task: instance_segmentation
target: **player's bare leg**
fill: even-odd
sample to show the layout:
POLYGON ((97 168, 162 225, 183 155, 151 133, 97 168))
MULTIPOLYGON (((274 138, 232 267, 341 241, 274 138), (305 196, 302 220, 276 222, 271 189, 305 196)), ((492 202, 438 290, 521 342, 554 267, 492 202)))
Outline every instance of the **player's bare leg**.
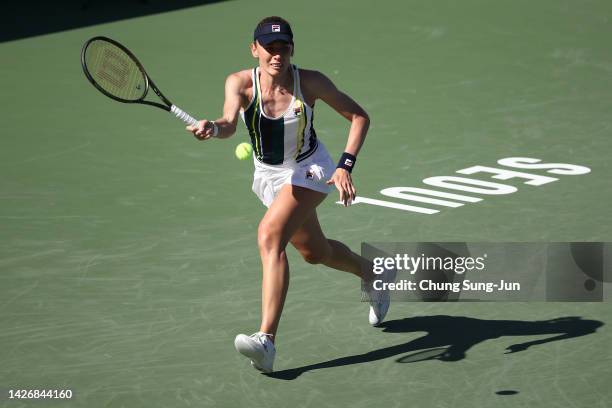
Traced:
POLYGON ((275 353, 274 342, 287 292, 289 281, 289 268, 285 250, 290 238, 304 222, 315 208, 324 200, 326 194, 300 187, 285 184, 259 224, 258 233, 258 242, 263 268, 262 291, 262 319, 259 331, 250 336, 239 334, 236 338, 234 343, 237 351, 251 359, 251 364, 260 371, 272 372, 275 353))
POLYGON ((307 262, 315 264, 323 264, 329 267, 343 271, 349 272, 363 279, 370 301, 370 311, 368 319, 371 325, 378 325, 384 320, 390 305, 390 299, 388 291, 372 291, 372 282, 376 279, 381 279, 386 282, 395 280, 395 270, 385 271, 384 275, 375 275, 370 261, 353 252, 341 242, 329 239, 324 236, 317 218, 316 210, 313 210, 310 216, 291 238, 291 242, 307 262))
POLYGON ((262 292, 262 318, 260 331, 274 336, 277 331, 289 283, 289 269, 285 249, 290 239, 295 233, 308 219, 314 210, 325 198, 326 194, 293 185, 285 185, 281 190, 260 223, 258 231, 258 242, 263 269, 262 292))
POLYGON ((342 242, 326 238, 321 228, 317 215, 316 210, 313 210, 309 217, 295 233, 292 237, 290 242, 300 253, 306 262, 313 264, 323 264, 331 268, 351 273, 362 279, 371 280, 373 275, 370 261, 353 252, 342 242))

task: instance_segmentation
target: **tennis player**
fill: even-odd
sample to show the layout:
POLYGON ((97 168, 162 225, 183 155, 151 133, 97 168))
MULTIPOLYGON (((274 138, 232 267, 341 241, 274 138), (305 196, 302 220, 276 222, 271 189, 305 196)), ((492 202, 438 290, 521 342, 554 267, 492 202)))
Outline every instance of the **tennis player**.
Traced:
MULTIPOLYGON (((316 209, 335 185, 342 203, 347 207, 355 198, 356 192, 351 175, 370 123, 367 113, 350 97, 336 88, 330 79, 318 71, 301 69, 291 64, 294 48, 293 34, 289 23, 281 17, 266 17, 257 24, 250 48, 253 57, 259 61, 256 68, 239 71, 228 76, 225 86, 225 99, 222 117, 214 121, 201 120, 196 127, 186 127, 199 140, 230 137, 235 133, 239 113, 247 127, 253 148, 254 168, 253 191, 268 209, 258 227, 258 244, 263 268, 262 291, 262 318, 259 331, 250 336, 239 334, 234 342, 237 351, 248 357, 255 368, 264 372, 272 372, 275 353, 275 339, 289 283, 289 269, 285 248, 290 242, 308 263, 319 264, 351 273, 367 282, 372 281, 372 269, 369 261, 353 252, 344 243, 326 238, 320 227, 316 209), (336 166, 315 131, 313 117, 315 102, 321 99, 351 123, 345 150, 336 166)), ((389 298, 384 296, 371 297, 369 321, 374 325, 381 323, 389 307, 389 298)))

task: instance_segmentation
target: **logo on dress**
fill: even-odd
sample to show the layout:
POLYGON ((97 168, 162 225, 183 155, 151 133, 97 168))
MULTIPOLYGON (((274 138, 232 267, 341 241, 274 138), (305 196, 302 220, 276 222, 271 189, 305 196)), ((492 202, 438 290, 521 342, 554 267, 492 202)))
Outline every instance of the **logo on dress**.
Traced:
POLYGON ((295 107, 293 111, 295 116, 300 116, 302 113, 302 107, 300 106, 296 106, 298 107, 295 107))
POLYGON ((280 25, 272 25, 272 32, 280 32, 280 25))

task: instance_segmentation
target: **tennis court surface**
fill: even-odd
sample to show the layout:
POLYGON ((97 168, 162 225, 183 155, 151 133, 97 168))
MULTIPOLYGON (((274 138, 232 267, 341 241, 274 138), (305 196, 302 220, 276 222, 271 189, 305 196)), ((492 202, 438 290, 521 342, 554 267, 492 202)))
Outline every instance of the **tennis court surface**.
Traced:
MULTIPOLYGON (((226 74, 255 65, 248 48, 255 23, 267 15, 281 15, 292 23, 296 43, 294 64, 321 71, 365 107, 373 123, 353 175, 361 198, 435 208, 439 213, 427 214, 364 202, 343 209, 332 194, 317 210, 325 233, 358 251, 362 242, 611 242, 612 60, 610 48, 612 4, 604 1, 462 1, 381 3, 365 2, 340 3, 315 0, 306 3, 227 1, 150 14, 0 42, 2 104, 0 150, 0 369, 1 407, 38 407, 38 402, 5 398, 8 389, 71 389, 72 400, 51 402, 52 406, 81 407, 374 407, 608 407, 612 405, 612 318, 609 302, 432 303, 394 302, 383 327, 370 328, 358 281, 346 274, 307 264, 290 248, 291 284, 277 340, 276 373, 268 377, 252 369, 232 347, 235 334, 255 332, 259 325, 261 267, 256 243, 257 225, 265 209, 251 191, 252 163, 234 159, 234 146, 249 139, 243 125, 232 139, 197 142, 173 116, 149 107, 122 105, 100 95, 84 78, 78 57, 84 41, 99 34, 114 38, 134 51, 158 86, 178 105, 201 118, 220 116, 226 74), (513 194, 494 195, 454 208, 419 204, 380 193, 392 187, 427 188, 423 180, 474 166, 499 167, 498 159, 522 157, 589 167, 588 175, 556 175, 557 181, 536 187, 518 179, 497 182, 517 187, 513 194)), ((349 124, 323 103, 316 103, 316 132, 335 158, 343 152, 349 124)), ((467 177, 492 181, 490 175, 476 174, 467 177)), ((96 1, 82 13, 96 13, 96 1)), ((146 3, 132 2, 130 7, 147 7, 146 3)))

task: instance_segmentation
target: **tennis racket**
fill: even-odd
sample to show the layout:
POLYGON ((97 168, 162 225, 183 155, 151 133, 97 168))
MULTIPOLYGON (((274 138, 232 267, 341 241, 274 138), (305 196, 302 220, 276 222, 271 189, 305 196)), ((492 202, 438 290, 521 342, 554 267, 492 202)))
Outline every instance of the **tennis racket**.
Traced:
POLYGON ((81 54, 81 63, 86 77, 96 88, 105 95, 117 101, 125 103, 139 103, 157 107, 172 113, 178 118, 190 125, 197 126, 198 121, 190 115, 169 101, 156 86, 136 57, 126 47, 114 40, 101 36, 97 36, 88 40, 83 46, 81 54), (151 88, 163 103, 145 100, 150 88, 151 88))

